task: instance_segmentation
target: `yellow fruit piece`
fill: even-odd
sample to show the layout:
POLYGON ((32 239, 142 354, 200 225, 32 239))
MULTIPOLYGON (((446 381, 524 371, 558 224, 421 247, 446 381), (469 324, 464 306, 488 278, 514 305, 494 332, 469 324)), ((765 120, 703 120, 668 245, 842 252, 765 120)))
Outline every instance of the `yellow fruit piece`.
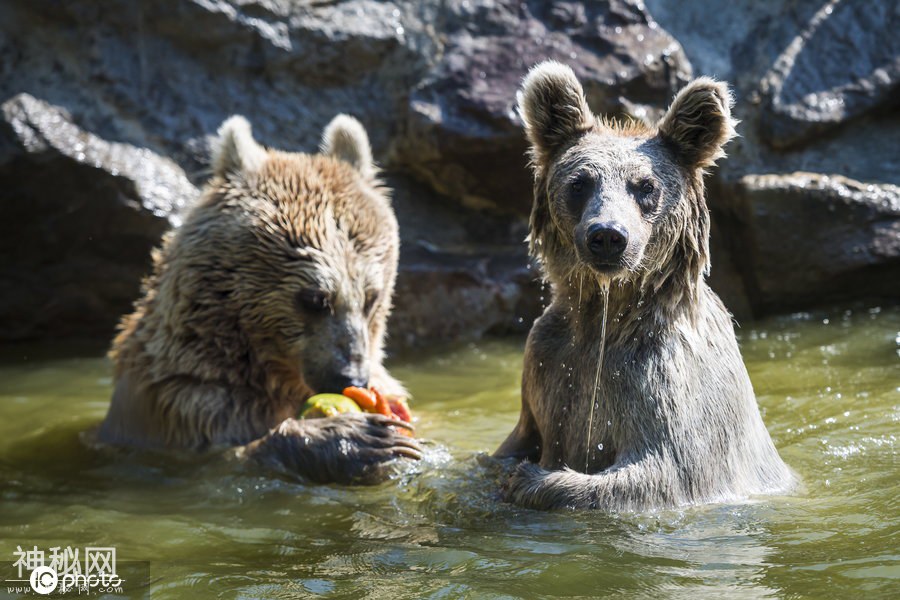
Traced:
POLYGON ((325 393, 315 395, 311 397, 305 402, 300 411, 300 418, 315 418, 332 417, 344 413, 358 413, 362 411, 358 405, 351 399, 339 394, 325 393))

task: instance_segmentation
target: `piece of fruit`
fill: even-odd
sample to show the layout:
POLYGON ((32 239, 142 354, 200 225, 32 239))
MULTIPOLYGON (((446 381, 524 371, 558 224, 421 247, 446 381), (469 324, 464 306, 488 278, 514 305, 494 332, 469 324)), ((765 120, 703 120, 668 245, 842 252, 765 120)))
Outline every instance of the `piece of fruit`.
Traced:
MULTIPOLYGON (((313 418, 328 417, 348 412, 366 412, 379 414, 406 422, 411 423, 411 414, 405 399, 398 397, 385 397, 375 388, 346 387, 341 394, 318 394, 310 398, 303 406, 300 413, 300 418, 313 418)), ((413 434, 404 428, 396 427, 397 431, 405 435, 412 436, 413 434)))
POLYGON ((391 409, 388 401, 375 387, 370 388, 376 399, 376 403, 374 412, 381 414, 388 417, 394 417, 394 414, 391 409))
MULTIPOLYGON (((376 410, 374 411, 383 415, 407 422, 411 422, 411 416, 404 400, 398 397, 392 397, 389 399, 385 397, 375 388, 370 388, 376 397, 376 410), (396 406, 397 410, 393 410, 396 406)), ((396 426, 394 430, 403 435, 410 437, 415 437, 411 431, 396 426)))
POLYGON ((411 422, 412 417, 407 403, 405 399, 401 397, 390 397, 388 400, 390 408, 394 415, 399 419, 408 423, 411 422))
POLYGON ((365 411, 370 412, 375 412, 377 401, 375 393, 371 390, 358 387, 348 387, 343 390, 342 394, 356 402, 359 407, 365 411))
POLYGON ((300 418, 315 418, 332 417, 344 413, 358 413, 362 412, 361 408, 353 399, 341 394, 335 394, 326 393, 314 395, 305 402, 300 411, 300 418))

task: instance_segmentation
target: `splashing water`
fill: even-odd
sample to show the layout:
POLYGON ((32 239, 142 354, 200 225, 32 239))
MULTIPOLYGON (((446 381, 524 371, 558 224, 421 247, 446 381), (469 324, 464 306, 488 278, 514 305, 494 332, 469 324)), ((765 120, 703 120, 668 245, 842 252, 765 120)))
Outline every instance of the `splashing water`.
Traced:
POLYGON ((596 405, 605 350, 606 330, 608 306, 609 282, 605 281, 600 283, 603 302, 603 309, 601 325, 600 346, 599 354, 592 395, 590 412, 586 443, 586 454, 584 471, 587 475, 591 454, 592 446, 591 441, 592 437, 594 412, 596 405))

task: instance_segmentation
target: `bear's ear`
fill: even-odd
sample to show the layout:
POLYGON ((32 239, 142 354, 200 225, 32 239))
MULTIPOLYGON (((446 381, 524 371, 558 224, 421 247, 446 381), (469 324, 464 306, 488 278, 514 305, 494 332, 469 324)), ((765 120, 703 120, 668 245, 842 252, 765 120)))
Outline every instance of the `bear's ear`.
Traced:
POLYGON ((550 156, 573 138, 593 128, 594 116, 588 105, 581 85, 571 68, 555 61, 545 61, 532 68, 525 78, 520 91, 517 95, 518 111, 524 123, 527 137, 532 146, 532 154, 537 163, 542 165, 546 163, 550 156))
POLYGON ((223 122, 218 131, 218 137, 212 145, 212 162, 215 175, 222 176, 228 173, 237 173, 258 171, 268 155, 265 149, 253 139, 250 123, 243 116, 235 115, 223 122))
POLYGON ((367 134, 362 124, 356 118, 343 114, 338 114, 324 129, 320 148, 322 154, 329 155, 349 163, 365 177, 375 177, 376 169, 372 157, 372 153, 367 134))
POLYGON ((682 165, 689 168, 704 168, 712 166, 718 158, 725 156, 723 146, 736 135, 734 127, 737 122, 730 116, 734 100, 727 84, 705 77, 701 77, 692 81, 678 93, 668 110, 657 125, 661 136, 672 144, 682 165))

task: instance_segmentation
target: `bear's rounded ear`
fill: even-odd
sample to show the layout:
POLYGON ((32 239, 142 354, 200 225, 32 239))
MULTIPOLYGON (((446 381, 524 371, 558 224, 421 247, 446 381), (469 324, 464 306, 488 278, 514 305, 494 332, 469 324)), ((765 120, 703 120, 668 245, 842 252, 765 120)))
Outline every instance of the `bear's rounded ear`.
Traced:
POLYGON ((266 149, 254 140, 250 124, 243 116, 235 115, 223 122, 218 131, 218 138, 212 143, 212 164, 215 175, 223 176, 229 173, 238 173, 258 171, 267 157, 266 149))
POLYGON ((716 81, 707 77, 701 77, 692 81, 678 93, 666 113, 657 125, 661 137, 672 144, 682 165, 689 168, 704 168, 712 166, 718 158, 725 156, 723 146, 736 135, 734 127, 738 123, 731 117, 731 108, 734 102, 732 95, 726 83, 716 81))
POLYGON ((555 61, 546 61, 533 67, 523 80, 522 88, 517 95, 518 111, 524 123, 527 137, 532 146, 532 154, 537 164, 545 164, 552 154, 573 138, 593 128, 594 124, 594 116, 588 105, 581 85, 571 68, 555 61))
POLYGON ((332 156, 349 163, 365 177, 374 177, 377 171, 372 158, 372 152, 366 131, 362 124, 355 118, 345 114, 339 114, 327 125, 323 132, 320 148, 322 154, 332 156))

